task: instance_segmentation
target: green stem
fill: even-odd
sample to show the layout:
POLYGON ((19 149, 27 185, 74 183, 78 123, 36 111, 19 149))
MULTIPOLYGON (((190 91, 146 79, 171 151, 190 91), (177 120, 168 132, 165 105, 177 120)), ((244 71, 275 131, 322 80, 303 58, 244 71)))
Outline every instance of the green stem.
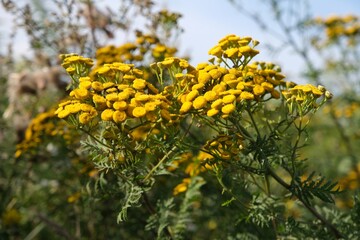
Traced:
POLYGON ((267 169, 268 174, 274 178, 277 182, 289 191, 296 196, 303 205, 306 208, 330 230, 337 239, 344 238, 337 228, 326 219, 318 212, 317 213, 316 209, 306 203, 306 202, 300 195, 293 191, 292 190, 292 186, 284 181, 268 166, 267 169))
POLYGON ((169 152, 164 155, 162 159, 158 162, 156 166, 151 169, 149 173, 145 176, 144 181, 148 180, 151 176, 154 171, 160 166, 161 166, 164 161, 167 160, 170 155, 176 150, 177 146, 174 146, 169 152))
POLYGON ((110 149, 112 149, 112 147, 102 142, 94 136, 88 131, 81 127, 79 129, 88 135, 94 140, 98 143, 110 149))
POLYGON ((250 117, 252 123, 255 129, 258 136, 259 137, 261 136, 260 132, 255 121, 255 119, 254 119, 252 114, 249 108, 247 106, 246 110, 248 114, 250 117))

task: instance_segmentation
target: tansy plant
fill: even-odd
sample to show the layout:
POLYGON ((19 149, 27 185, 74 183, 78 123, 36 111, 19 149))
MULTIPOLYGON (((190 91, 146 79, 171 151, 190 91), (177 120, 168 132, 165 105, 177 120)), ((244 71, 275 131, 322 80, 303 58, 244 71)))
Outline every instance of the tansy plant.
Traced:
MULTIPOLYGON (((105 59, 93 69, 94 60, 73 54, 62 55, 63 65, 71 79, 69 98, 59 104, 55 114, 87 136, 82 145, 104 180, 110 174, 117 178, 112 182, 102 181, 103 186, 116 184, 118 192, 124 194, 121 199, 122 207, 118 216, 118 222, 128 219, 128 210, 132 207, 141 207, 148 210, 148 218, 145 230, 155 232, 157 236, 177 239, 194 234, 204 228, 199 222, 209 219, 209 229, 215 231, 222 223, 211 222, 214 204, 222 204, 223 215, 218 213, 219 219, 227 219, 224 226, 232 223, 234 229, 251 224, 264 228, 264 236, 292 235, 287 225, 296 226, 295 219, 286 220, 284 202, 292 199, 307 210, 326 227, 328 234, 341 237, 337 228, 314 208, 315 198, 333 204, 332 194, 337 193, 336 184, 306 172, 303 159, 299 156, 299 149, 304 146, 304 134, 312 116, 332 95, 323 86, 301 85, 286 81, 278 65, 252 61, 259 51, 255 49, 259 42, 251 38, 228 35, 222 39, 208 53, 214 57, 206 63, 201 63, 194 67, 185 59, 168 57, 161 61, 150 64, 151 74, 133 64, 120 62, 115 58, 110 61, 105 59)), ((153 51, 167 51, 165 47, 153 51)))

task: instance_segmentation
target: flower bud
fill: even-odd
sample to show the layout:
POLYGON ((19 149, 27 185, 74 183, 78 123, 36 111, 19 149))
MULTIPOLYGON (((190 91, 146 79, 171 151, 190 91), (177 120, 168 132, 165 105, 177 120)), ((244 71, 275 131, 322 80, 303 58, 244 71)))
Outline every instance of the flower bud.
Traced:
POLYGON ((325 96, 327 99, 331 99, 333 96, 333 94, 328 91, 325 92, 325 96))

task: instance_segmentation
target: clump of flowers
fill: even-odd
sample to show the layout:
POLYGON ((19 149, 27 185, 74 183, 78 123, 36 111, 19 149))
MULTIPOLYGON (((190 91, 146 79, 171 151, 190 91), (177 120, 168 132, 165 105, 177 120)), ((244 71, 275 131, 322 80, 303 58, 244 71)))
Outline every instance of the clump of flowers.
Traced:
POLYGON ((46 138, 50 138, 57 137, 63 139, 65 143, 70 145, 78 139, 78 134, 70 128, 68 128, 65 122, 59 120, 55 114, 55 109, 50 109, 49 111, 42 113, 38 114, 30 123, 25 132, 24 140, 17 144, 16 149, 15 157, 19 158, 25 155, 31 155, 33 152, 38 151, 37 148, 42 145, 43 142, 46 142, 46 138))
POLYGON ((279 67, 272 63, 251 61, 260 52, 254 48, 260 43, 252 38, 229 35, 222 39, 208 53, 215 57, 206 63, 201 63, 194 67, 185 59, 167 56, 167 48, 139 33, 137 44, 141 46, 156 44, 152 52, 153 57, 162 59, 149 65, 152 76, 156 77, 156 81, 141 69, 128 62, 141 47, 134 45, 123 46, 125 50, 116 57, 107 59, 107 52, 115 49, 114 47, 104 48, 97 55, 100 59, 93 69, 90 59, 74 55, 63 55, 64 66, 71 77, 69 98, 60 104, 55 114, 83 131, 89 138, 84 143, 85 147, 99 171, 106 171, 116 172, 121 190, 126 196, 122 210, 118 217, 119 222, 126 219, 127 209, 133 205, 139 205, 141 197, 156 186, 157 181, 162 181, 165 190, 168 182, 162 179, 162 175, 176 180, 177 185, 169 184, 174 196, 185 199, 183 207, 190 208, 200 194, 200 187, 215 180, 232 198, 224 205, 230 205, 233 200, 255 210, 259 200, 248 197, 261 191, 249 186, 266 186, 268 192, 264 193, 265 203, 271 202, 269 177, 296 197, 305 207, 309 209, 310 197, 316 196, 326 202, 333 202, 331 195, 338 191, 333 189, 335 185, 324 181, 318 183, 309 176, 306 187, 298 176, 303 174, 302 164, 298 160, 297 150, 301 147, 300 140, 305 126, 297 125, 295 120, 304 118, 309 112, 314 112, 332 96, 323 86, 299 85, 286 81, 279 67), (288 142, 286 132, 292 127, 298 135, 295 144, 288 142), (240 183, 244 183, 242 190, 248 194, 236 195, 236 190, 230 186, 240 183), (278 170, 285 171, 292 180, 284 182, 278 174, 278 170), (292 150, 283 152, 283 144, 291 145, 292 150), (229 172, 235 173, 232 177, 226 177, 229 172), (126 55, 126 59, 122 62, 121 57, 126 55))
POLYGON ((319 38, 317 37, 313 39, 313 43, 317 46, 321 47, 323 45, 327 45, 338 42, 342 39, 346 39, 348 46, 353 46, 357 45, 359 39, 360 33, 360 25, 359 18, 354 15, 349 15, 345 16, 333 16, 326 18, 316 18, 312 23, 313 25, 318 26, 324 28, 326 36, 322 43, 321 43, 319 38))
POLYGON ((296 85, 285 90, 282 93, 286 100, 288 104, 289 108, 289 112, 294 115, 301 116, 305 115, 311 111, 316 111, 323 103, 332 98, 332 94, 328 91, 323 86, 319 85, 318 87, 308 84, 304 85, 296 85))

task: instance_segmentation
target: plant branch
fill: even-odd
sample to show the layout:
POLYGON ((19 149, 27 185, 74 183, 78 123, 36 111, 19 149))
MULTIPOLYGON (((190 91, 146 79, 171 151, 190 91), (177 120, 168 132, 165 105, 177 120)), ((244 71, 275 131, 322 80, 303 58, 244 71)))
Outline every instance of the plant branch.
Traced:
POLYGON ((281 185, 296 196, 299 200, 304 206, 307 209, 329 229, 337 239, 339 239, 343 238, 343 236, 336 227, 332 224, 326 219, 313 207, 306 203, 306 202, 302 197, 292 190, 292 186, 284 181, 272 170, 270 166, 268 166, 267 169, 267 173, 271 176, 281 185))

